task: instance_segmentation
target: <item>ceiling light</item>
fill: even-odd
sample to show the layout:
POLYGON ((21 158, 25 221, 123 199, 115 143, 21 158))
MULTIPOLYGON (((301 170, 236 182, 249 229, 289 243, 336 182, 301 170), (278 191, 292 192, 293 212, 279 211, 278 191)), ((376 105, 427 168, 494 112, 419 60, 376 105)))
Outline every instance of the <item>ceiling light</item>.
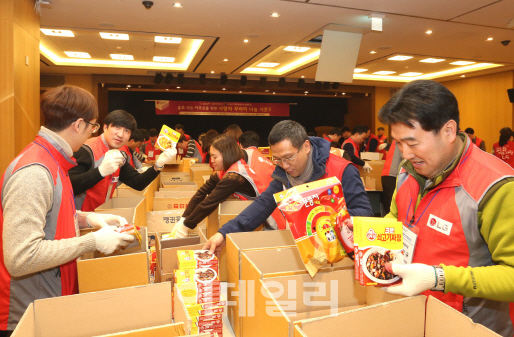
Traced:
POLYGON ((69 57, 76 58, 91 58, 91 57, 88 53, 80 52, 74 52, 67 51, 63 52, 69 57))
POLYGON ((310 49, 309 47, 299 47, 293 46, 289 46, 283 49, 286 51, 299 52, 304 52, 310 49))
POLYGON ((178 86, 175 88, 179 89, 182 87, 178 86))
POLYGON ((367 71, 369 69, 365 69, 355 68, 354 71, 354 73, 359 73, 367 71))
POLYGON ((308 94, 308 91, 303 92, 306 94, 308 94))
POLYGON ((180 3, 173 3, 173 7, 177 8, 181 8, 184 6, 180 3))
POLYGON ((110 54, 111 58, 115 60, 134 60, 133 56, 132 55, 120 54, 110 54))
POLYGON ((407 60, 413 58, 412 56, 408 56, 399 55, 386 59, 389 60, 402 61, 407 60))
POLYGON ((306 76, 301 76, 301 78, 304 78, 306 76))
POLYGON ((203 90, 203 92, 206 92, 206 90, 203 90))
POLYGON ((129 35, 127 34, 123 34, 111 33, 99 32, 100 36, 104 39, 121 40, 129 40, 129 35))
POLYGON ((461 75, 460 77, 465 77, 465 75, 461 75))
POLYGON ((493 39, 494 38, 491 37, 487 38, 487 41, 492 41, 493 39))
POLYGON ((449 64, 455 65, 464 66, 472 64, 474 64, 477 62, 467 61, 455 61, 457 62, 453 62, 449 64))
POLYGON ((445 61, 445 59, 429 58, 421 60, 418 62, 429 63, 436 63, 445 61))
POLYGON ((242 93, 242 91, 239 91, 239 93, 242 93))
POLYGON ((46 29, 40 29, 45 35, 50 36, 72 37, 74 37, 74 35, 72 31, 68 30, 64 30, 46 29))
POLYGON ((374 51, 369 52, 372 54, 376 54, 378 52, 374 51))
POLYGON ((275 94, 275 92, 272 93, 275 94))
POLYGON ((424 73, 414 72, 406 72, 408 73, 403 73, 399 75, 401 76, 412 77, 421 75, 424 73))
POLYGON ((382 31, 382 20, 385 16, 384 14, 374 13, 373 13, 368 16, 372 21, 371 24, 371 30, 374 31, 382 31))
POLYGON ((174 62, 175 60, 175 58, 171 57, 162 57, 154 56, 153 59, 153 61, 158 62, 174 62))
POLYGON ((346 95, 346 93, 342 93, 342 95, 346 95))
POLYGON ((427 30, 426 33, 427 34, 432 34, 432 31, 431 30, 427 30))
POLYGON ((269 92, 269 90, 265 90, 265 92, 269 92))
POLYGON ((272 13, 270 16, 275 18, 280 16, 280 14, 278 13, 272 13))
POLYGON ((168 89, 167 87, 166 91, 170 90, 168 89))
POLYGON ((222 60, 225 62, 226 62, 229 60, 227 59, 222 60))
POLYGON ((252 67, 244 69, 244 71, 253 72, 266 72, 270 69, 262 68, 255 68, 252 67))
POLYGON ((158 43, 163 43, 180 44, 182 39, 183 38, 175 37, 169 37, 159 36, 155 36, 155 37, 154 41, 158 43))
POLYGON ((244 42, 247 43, 250 41, 248 39, 244 39, 244 42))
POLYGON ((130 86, 132 85, 127 85, 128 88, 132 87, 130 86))
POLYGON ((395 71, 377 71, 379 72, 375 72, 372 74, 379 75, 388 75, 396 73, 395 71))
POLYGON ((273 62, 262 62, 256 65, 259 67, 272 68, 277 66, 278 64, 279 66, 279 63, 273 62))
POLYGON ((222 88, 222 90, 226 90, 226 88, 222 88))
POLYGON ((214 74, 214 71, 211 71, 212 74, 214 74))

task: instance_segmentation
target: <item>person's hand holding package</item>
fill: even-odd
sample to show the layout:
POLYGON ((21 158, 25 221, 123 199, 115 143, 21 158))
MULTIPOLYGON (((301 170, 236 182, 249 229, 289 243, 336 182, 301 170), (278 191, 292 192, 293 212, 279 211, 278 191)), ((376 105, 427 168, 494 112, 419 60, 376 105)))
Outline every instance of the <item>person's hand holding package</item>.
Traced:
POLYGON ((176 158, 177 152, 176 148, 172 146, 172 148, 167 149, 160 154, 156 162, 156 166, 160 169, 160 168, 164 167, 164 165, 170 162, 175 158, 176 158))
POLYGON ((406 296, 412 296, 417 295, 436 286, 436 274, 435 267, 428 265, 418 263, 410 264, 393 263, 386 263, 386 270, 391 273, 399 276, 403 280, 400 284, 382 288, 384 290, 389 293, 406 296))
POLYGON ((364 172, 369 173, 373 170, 370 165, 366 162, 365 163, 363 167, 364 172))
POLYGON ((103 160, 99 167, 100 174, 104 177, 114 173, 118 170, 118 168, 124 164, 125 159, 119 150, 110 150, 105 153, 103 160))
POLYGON ((96 241, 96 250, 106 255, 111 254, 118 249, 124 248, 134 241, 134 236, 126 234, 116 232, 114 226, 106 226, 97 231, 93 233, 95 237, 96 241))
POLYGON ((215 255, 219 257, 221 250, 225 247, 226 243, 224 236, 220 233, 218 232, 212 236, 206 243, 202 249, 203 250, 209 250, 211 254, 212 253, 217 254, 215 255))
POLYGON ((128 223, 126 219, 120 216, 109 214, 91 213, 87 215, 86 219, 88 227, 93 228, 102 228, 108 226, 123 226, 128 223))
POLYGON ((184 221, 185 219, 184 217, 180 217, 182 218, 178 221, 174 227, 172 232, 174 236, 174 238, 183 238, 188 237, 189 232, 189 228, 184 225, 184 221))

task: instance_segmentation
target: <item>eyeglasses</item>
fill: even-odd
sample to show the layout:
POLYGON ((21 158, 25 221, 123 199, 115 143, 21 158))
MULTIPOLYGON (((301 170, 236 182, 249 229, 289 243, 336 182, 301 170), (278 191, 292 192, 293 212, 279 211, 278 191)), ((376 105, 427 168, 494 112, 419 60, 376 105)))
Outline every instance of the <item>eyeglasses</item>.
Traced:
POLYGON ((86 123, 93 126, 92 134, 93 133, 94 133, 98 131, 101 125, 99 123, 95 123, 95 124, 84 121, 86 123))
POLYGON ((274 157, 271 158, 272 163, 277 164, 275 165, 283 164, 281 165, 286 164, 291 165, 293 161, 294 161, 301 149, 302 148, 300 148, 295 155, 289 158, 279 159, 277 159, 274 157))

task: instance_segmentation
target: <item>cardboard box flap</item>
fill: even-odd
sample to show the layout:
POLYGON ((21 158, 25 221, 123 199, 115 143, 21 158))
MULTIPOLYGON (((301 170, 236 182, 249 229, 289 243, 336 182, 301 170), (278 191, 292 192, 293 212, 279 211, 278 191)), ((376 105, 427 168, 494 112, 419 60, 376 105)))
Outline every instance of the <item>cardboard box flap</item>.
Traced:
POLYGON ((259 273, 264 274, 269 274, 281 272, 285 270, 290 271, 306 271, 305 267, 299 254, 297 247, 288 247, 284 248, 246 251, 242 253, 247 259, 252 262, 259 273), (277 259, 277 253, 280 252, 280 259, 277 259))
POLYGON ((476 337, 486 337, 501 336, 480 324, 475 323, 468 317, 452 308, 446 304, 431 296, 429 296, 427 301, 426 312, 426 318, 425 337, 432 337, 441 336, 464 337, 472 336, 476 337))
POLYGON ((180 209, 178 210, 173 210, 157 211, 147 212, 147 226, 148 232, 160 232, 167 231, 171 232, 176 224, 180 219, 185 209, 180 209))
POLYGON ((367 306, 371 306, 377 304, 400 299, 405 298, 404 296, 398 295, 390 294, 382 290, 378 287, 375 287, 371 286, 369 287, 365 287, 367 288, 366 299, 366 304, 367 306))
POLYGON ((22 317, 18 323, 11 337, 17 337, 36 336, 35 323, 34 307, 33 303, 30 303, 22 317))
POLYGON ((168 186, 159 188, 159 192, 164 192, 169 191, 167 192, 174 191, 196 191, 197 189, 196 183, 193 184, 195 185, 181 185, 172 187, 168 186))
POLYGON ((44 337, 48 336, 57 337, 93 336, 167 324, 171 323, 171 283, 163 283, 144 286, 134 287, 54 298, 38 300, 34 301, 35 325, 39 337, 44 337))
MULTIPOLYGON (((249 200, 247 201, 237 200, 233 200, 235 201, 226 201, 220 204, 219 207, 219 215, 226 214, 234 214, 238 215, 252 203, 253 201, 249 200)), ((224 224, 219 224, 222 225, 224 224)))
POLYGON ((183 323, 175 323, 173 324, 168 324, 159 326, 140 329, 129 331, 97 336, 95 337, 160 337, 165 336, 167 337, 184 336, 185 332, 183 323))
POLYGON ((126 219, 128 223, 132 223, 135 222, 135 208, 129 208, 109 209, 105 209, 97 208, 96 210, 95 208, 95 213, 109 214, 118 215, 123 217, 126 219))
POLYGON ((154 193, 154 197, 159 198, 185 198, 189 197, 190 198, 194 196, 196 192, 197 191, 193 191, 189 190, 191 191, 158 191, 154 193))
POLYGON ((97 208, 97 209, 101 210, 108 209, 129 208, 133 208, 138 206, 141 202, 144 202, 145 198, 144 196, 135 196, 137 197, 119 198, 109 199, 107 202, 102 205, 97 208))
POLYGON ((174 309, 174 318, 175 322, 183 322, 186 335, 191 333, 192 318, 189 315, 187 308, 185 306, 184 301, 180 292, 176 284, 175 284, 173 289, 174 293, 173 299, 174 309))

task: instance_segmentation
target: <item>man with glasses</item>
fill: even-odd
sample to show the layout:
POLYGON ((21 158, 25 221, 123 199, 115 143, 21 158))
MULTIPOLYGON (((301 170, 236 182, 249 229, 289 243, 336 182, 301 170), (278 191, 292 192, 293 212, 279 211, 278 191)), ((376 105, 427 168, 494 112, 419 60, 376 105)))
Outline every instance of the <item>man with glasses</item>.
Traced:
POLYGON ((136 122, 133 116, 123 110, 115 110, 108 114, 104 121, 103 132, 101 136, 90 138, 85 143, 74 155, 78 165, 69 171, 75 197, 77 208, 83 211, 93 211, 112 197, 119 180, 135 190, 143 190, 157 177, 161 169, 176 156, 176 149, 172 148, 161 153, 153 168, 141 173, 131 166, 126 153, 119 150, 128 142, 131 135, 136 129, 136 122))
MULTIPOLYGON (((298 185, 331 177, 337 177, 341 181, 344 195, 349 213, 353 216, 373 216, 373 212, 358 171, 349 161, 330 153, 330 144, 321 138, 315 137, 308 137, 304 127, 295 121, 285 120, 275 125, 269 135, 268 140, 273 154, 272 162, 277 165, 272 175, 273 180, 265 191, 237 217, 223 225, 218 232, 209 239, 203 248, 218 253, 224 247, 226 235, 230 233, 252 231, 259 227, 271 214, 277 207, 273 194, 298 185)), ((286 229, 285 220, 282 224, 278 223, 278 229, 286 229)))

